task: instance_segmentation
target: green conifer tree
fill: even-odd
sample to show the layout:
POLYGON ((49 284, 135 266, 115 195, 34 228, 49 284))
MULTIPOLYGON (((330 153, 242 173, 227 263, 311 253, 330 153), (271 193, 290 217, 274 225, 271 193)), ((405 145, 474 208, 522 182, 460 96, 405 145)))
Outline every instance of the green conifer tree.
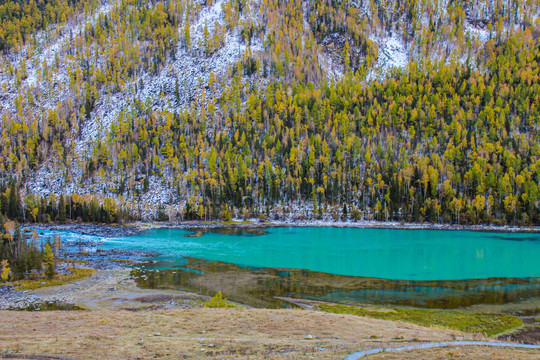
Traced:
POLYGON ((50 279, 52 279, 55 275, 56 274, 54 262, 54 256, 53 252, 49 243, 47 243, 45 247, 45 252, 43 257, 43 261, 45 264, 45 275, 50 279))
POLYGON ((60 223, 64 223, 66 220, 66 209, 64 197, 63 195, 60 195, 58 206, 58 220, 60 223))
POLYGON ((17 188, 15 182, 12 182, 10 188, 9 198, 8 203, 8 217, 12 219, 18 219, 19 215, 18 193, 17 188))

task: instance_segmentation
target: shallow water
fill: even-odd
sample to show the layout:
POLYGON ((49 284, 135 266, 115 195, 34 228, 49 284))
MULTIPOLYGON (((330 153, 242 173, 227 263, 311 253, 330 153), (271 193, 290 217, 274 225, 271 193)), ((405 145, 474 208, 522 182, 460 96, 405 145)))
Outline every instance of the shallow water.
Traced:
POLYGON ((503 312, 523 315, 540 313, 540 278, 492 278, 486 279, 427 281, 397 280, 336 275, 305 270, 278 269, 255 267, 246 267, 228 263, 191 258, 178 261, 159 261, 134 269, 132 273, 139 287, 152 288, 181 289, 211 296, 220 291, 229 299, 256 307, 279 308, 291 306, 277 297, 301 298, 350 304, 359 304, 394 305, 425 308, 470 309, 479 312, 503 312))
MULTIPOLYGON (((283 307, 284 303, 274 296, 304 297, 312 299, 351 303, 391 304, 435 308, 471 308, 483 310, 480 306, 503 305, 501 311, 516 313, 539 313, 540 306, 540 233, 498 233, 463 231, 332 228, 311 227, 301 228, 281 227, 257 231, 223 229, 193 232, 177 229, 159 229, 147 231, 135 236, 97 239, 87 236, 83 240, 101 240, 99 247, 158 252, 159 256, 153 259, 153 263, 135 272, 139 286, 154 288, 176 288, 212 295, 219 291, 231 299, 258 307, 283 307)), ((64 233, 63 239, 76 239, 78 235, 64 233)), ((486 308, 491 311, 499 309, 486 308)))

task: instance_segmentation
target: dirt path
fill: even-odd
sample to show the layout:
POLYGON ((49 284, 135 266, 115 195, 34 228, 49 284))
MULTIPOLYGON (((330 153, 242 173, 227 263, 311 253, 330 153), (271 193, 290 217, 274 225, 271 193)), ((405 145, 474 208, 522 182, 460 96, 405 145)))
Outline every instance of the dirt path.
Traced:
MULTIPOLYGON (((451 341, 449 342, 438 342, 422 344, 417 344, 393 348, 375 348, 361 351, 351 354, 344 359, 347 360, 357 360, 366 356, 385 352, 399 352, 423 349, 430 349, 444 347, 474 346, 508 348, 511 349, 531 349, 540 350, 540 345, 519 344, 515 343, 501 342, 475 341, 451 341)), ((540 352, 536 355, 540 357, 540 352)))

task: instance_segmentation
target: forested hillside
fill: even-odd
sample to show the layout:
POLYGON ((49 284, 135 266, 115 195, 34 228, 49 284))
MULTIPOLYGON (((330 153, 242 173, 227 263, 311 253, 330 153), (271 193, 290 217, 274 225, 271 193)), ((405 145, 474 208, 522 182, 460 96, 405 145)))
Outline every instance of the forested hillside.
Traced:
POLYGON ((154 218, 164 220, 245 217, 304 219, 332 218, 438 222, 468 224, 486 223, 540 225, 540 148, 539 123, 540 3, 536 1, 375 1, 225 0, 198 2, 183 0, 139 2, 135 0, 87 1, 7 1, 0 5, 0 132, 0 210, 5 216, 22 221, 56 221, 75 220, 110 222, 154 218))

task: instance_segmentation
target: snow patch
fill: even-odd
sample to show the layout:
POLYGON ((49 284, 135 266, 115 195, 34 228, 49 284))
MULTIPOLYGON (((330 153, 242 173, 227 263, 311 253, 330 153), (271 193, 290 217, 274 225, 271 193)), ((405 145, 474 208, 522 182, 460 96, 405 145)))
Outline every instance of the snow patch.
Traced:
POLYGON ((402 38, 398 36, 394 35, 389 37, 376 37, 370 38, 371 41, 375 42, 378 46, 378 57, 373 69, 367 74, 367 82, 377 78, 382 78, 391 70, 397 68, 405 68, 409 61, 409 56, 408 51, 402 38))
MULTIPOLYGON (((92 119, 88 122, 83 130, 81 139, 77 142, 76 149, 80 151, 89 151, 91 142, 98 138, 104 137, 110 126, 117 118, 121 111, 130 107, 136 99, 144 103, 148 100, 153 110, 178 112, 188 108, 193 101, 202 96, 203 90, 208 98, 212 94, 207 88, 211 72, 218 81, 226 75, 231 65, 239 61, 248 47, 242 40, 238 27, 226 34, 223 46, 214 53, 208 56, 204 54, 203 35, 205 25, 211 35, 214 30, 215 23, 225 26, 224 15, 222 9, 223 0, 219 0, 210 7, 202 9, 196 22, 192 23, 190 27, 190 32, 192 47, 187 50, 181 40, 177 46, 175 59, 169 59, 159 74, 155 75, 145 73, 126 86, 124 91, 102 95, 92 114, 92 119), (178 85, 178 93, 175 91, 178 85)), ((263 50, 262 44, 259 39, 254 39, 250 49, 254 54, 263 50)), ((183 38, 183 27, 179 27, 179 36, 183 38)), ((214 98, 220 94, 217 90, 214 98)))

